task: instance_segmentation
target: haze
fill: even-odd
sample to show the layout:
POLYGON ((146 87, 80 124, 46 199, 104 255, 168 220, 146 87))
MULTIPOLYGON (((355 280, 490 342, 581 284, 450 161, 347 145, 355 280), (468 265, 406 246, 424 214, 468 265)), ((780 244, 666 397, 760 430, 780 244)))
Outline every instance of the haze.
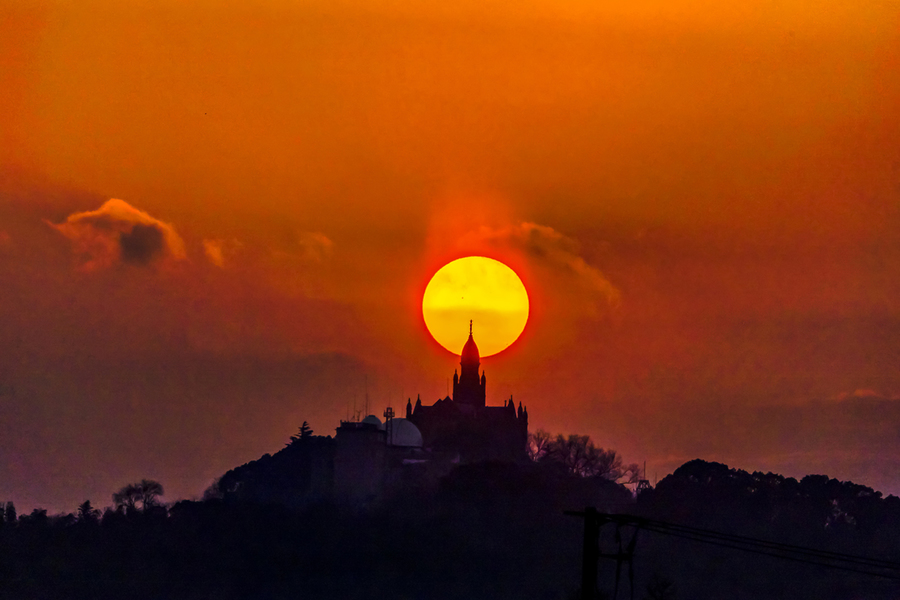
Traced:
POLYGON ((24 1, 0 6, 0 495, 21 507, 71 511, 87 497, 101 506, 126 482, 152 477, 166 485, 166 500, 200 495, 213 478, 266 452, 278 451, 304 419, 323 435, 363 404, 366 375, 375 412, 420 394, 428 403, 443 395, 458 360, 430 338, 421 317, 421 295, 431 275, 447 261, 471 254, 492 256, 517 270, 530 293, 531 312, 523 337, 510 350, 484 360, 490 405, 513 396, 528 406, 531 428, 588 435, 661 476, 695 457, 792 475, 821 473, 900 493, 900 241, 900 13, 888 2, 770 2, 735 7, 716 2, 466 2, 437 7, 403 2, 85 2, 24 1))

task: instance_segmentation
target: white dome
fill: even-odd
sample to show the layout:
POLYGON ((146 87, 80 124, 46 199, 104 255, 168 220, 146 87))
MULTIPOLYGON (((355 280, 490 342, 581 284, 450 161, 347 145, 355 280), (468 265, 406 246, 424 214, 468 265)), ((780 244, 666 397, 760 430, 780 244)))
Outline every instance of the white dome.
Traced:
POLYGON ((364 423, 376 425, 379 430, 383 430, 384 426, 381 420, 377 416, 373 415, 368 415, 360 422, 364 423))
POLYGON ((387 443, 390 445, 404 447, 423 447, 423 438, 419 429, 411 422, 403 418, 395 418, 388 422, 386 430, 387 434, 387 443))

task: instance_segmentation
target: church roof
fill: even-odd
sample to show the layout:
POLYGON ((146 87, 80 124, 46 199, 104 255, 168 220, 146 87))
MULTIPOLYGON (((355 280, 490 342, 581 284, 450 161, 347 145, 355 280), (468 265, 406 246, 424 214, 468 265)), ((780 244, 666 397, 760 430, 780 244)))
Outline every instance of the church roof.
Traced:
POLYGON ((461 363, 466 364, 478 364, 480 361, 480 357, 478 349, 473 337, 472 328, 472 321, 470 321, 470 333, 461 353, 461 363))

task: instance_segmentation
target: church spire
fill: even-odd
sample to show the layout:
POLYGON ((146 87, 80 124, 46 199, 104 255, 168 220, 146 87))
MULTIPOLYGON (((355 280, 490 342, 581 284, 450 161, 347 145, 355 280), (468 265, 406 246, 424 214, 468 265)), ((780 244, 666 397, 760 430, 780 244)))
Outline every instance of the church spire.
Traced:
POLYGON ((473 337, 473 325, 470 319, 470 331, 469 336, 463 348, 461 355, 461 365, 462 369, 461 378, 468 371, 474 368, 476 379, 478 375, 478 367, 480 364, 480 357, 478 349, 473 337))
POLYGON ((468 338, 461 352, 460 363, 461 367, 458 380, 454 374, 454 401, 479 406, 485 406, 485 396, 486 380, 482 373, 480 377, 480 355, 473 336, 473 321, 470 319, 470 330, 468 338))

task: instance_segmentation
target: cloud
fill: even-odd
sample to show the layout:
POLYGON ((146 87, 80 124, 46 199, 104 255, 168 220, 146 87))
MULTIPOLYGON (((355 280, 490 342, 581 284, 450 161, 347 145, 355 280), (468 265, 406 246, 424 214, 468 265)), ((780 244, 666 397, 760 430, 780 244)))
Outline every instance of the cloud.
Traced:
POLYGON ((240 242, 234 239, 227 240, 219 239, 203 239, 204 252, 209 261, 217 267, 224 268, 227 259, 235 255, 243 246, 240 242))
POLYGON ((483 245, 494 246, 513 246, 535 259, 572 276, 590 291, 601 296, 612 306, 618 306, 620 299, 620 293, 597 268, 590 265, 580 256, 578 242, 550 227, 529 222, 523 222, 516 225, 494 228, 484 226, 461 237, 458 242, 460 248, 478 247, 483 245))
POLYGON ((85 258, 82 268, 89 270, 108 267, 119 262, 142 266, 167 258, 181 260, 186 258, 183 242, 171 225, 159 220, 119 199, 110 199, 97 210, 71 214, 62 224, 47 223, 73 242, 75 253, 85 258))
POLYGON ((315 232, 302 232, 299 237, 298 243, 303 257, 308 260, 319 262, 331 256, 334 244, 328 237, 321 233, 315 232))
POLYGON ((293 234, 289 244, 289 250, 277 250, 272 253, 277 258, 282 258, 295 261, 299 259, 304 262, 311 262, 320 263, 327 259, 332 255, 334 245, 333 241, 324 234, 319 232, 307 232, 301 231, 293 234))
POLYGON ((854 399, 865 399, 888 400, 900 400, 900 395, 892 394, 883 394, 872 389, 857 389, 852 392, 842 392, 833 396, 832 399, 840 401, 844 401, 854 399))

